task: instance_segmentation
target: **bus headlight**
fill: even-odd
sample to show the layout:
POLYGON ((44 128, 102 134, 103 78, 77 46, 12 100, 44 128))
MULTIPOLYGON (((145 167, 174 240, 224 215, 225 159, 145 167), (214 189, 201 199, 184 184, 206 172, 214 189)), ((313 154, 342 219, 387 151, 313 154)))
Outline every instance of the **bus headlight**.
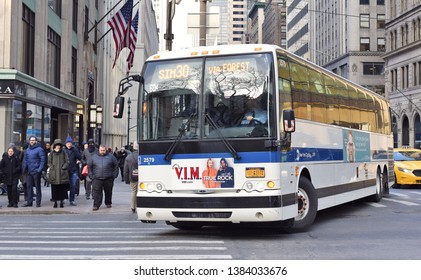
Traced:
POLYGON ((264 191, 265 187, 266 186, 268 186, 267 183, 265 185, 265 182, 255 182, 249 181, 245 183, 244 189, 248 192, 256 191, 260 192, 264 191))
POLYGON ((139 185, 139 189, 144 191, 151 192, 156 192, 160 193, 161 192, 165 189, 162 183, 158 182, 150 182, 144 183, 146 182, 141 182, 139 185))

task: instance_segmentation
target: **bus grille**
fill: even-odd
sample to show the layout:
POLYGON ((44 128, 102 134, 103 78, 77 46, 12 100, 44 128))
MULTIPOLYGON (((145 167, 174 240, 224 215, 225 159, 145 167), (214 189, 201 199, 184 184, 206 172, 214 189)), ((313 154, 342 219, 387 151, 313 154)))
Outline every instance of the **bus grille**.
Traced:
POLYGON ((172 211, 173 215, 178 218, 227 218, 231 217, 232 213, 233 212, 176 212, 172 211))
POLYGON ((421 177, 421 170, 413 170, 413 174, 418 177, 421 177))

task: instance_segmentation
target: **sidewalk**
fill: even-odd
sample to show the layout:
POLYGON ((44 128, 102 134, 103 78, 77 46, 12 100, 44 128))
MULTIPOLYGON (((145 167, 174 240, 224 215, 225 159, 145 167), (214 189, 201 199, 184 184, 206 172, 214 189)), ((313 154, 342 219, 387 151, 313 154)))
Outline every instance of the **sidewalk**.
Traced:
POLYGON ((84 182, 81 180, 80 187, 80 193, 75 200, 77 206, 70 206, 68 199, 64 203, 64 208, 53 208, 53 202, 50 201, 51 195, 51 187, 44 187, 42 182, 42 198, 41 207, 35 207, 35 201, 32 207, 21 207, 25 203, 23 194, 21 194, 18 208, 7 207, 8 201, 7 194, 0 195, 0 215, 21 215, 36 214, 40 215, 45 214, 83 214, 90 213, 94 214, 103 213, 131 213, 130 200, 131 191, 130 190, 130 186, 121 181, 121 177, 120 176, 115 179, 114 183, 112 201, 112 208, 106 208, 104 202, 101 206, 98 211, 93 211, 93 199, 86 200, 85 195, 84 182))

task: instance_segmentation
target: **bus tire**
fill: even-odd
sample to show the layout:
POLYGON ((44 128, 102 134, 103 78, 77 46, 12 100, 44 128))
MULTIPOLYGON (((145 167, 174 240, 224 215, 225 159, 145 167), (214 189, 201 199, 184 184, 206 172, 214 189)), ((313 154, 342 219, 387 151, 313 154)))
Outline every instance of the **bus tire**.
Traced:
POLYGON ((381 177, 380 171, 378 171, 376 177, 376 193, 371 196, 370 195, 370 200, 374 202, 380 202, 383 196, 384 180, 382 175, 381 177))
POLYGON ((304 177, 300 177, 299 181, 297 197, 298 197, 298 215, 295 217, 294 222, 293 229, 297 231, 305 230, 312 225, 316 217, 318 206, 317 196, 314 187, 308 178, 304 177))

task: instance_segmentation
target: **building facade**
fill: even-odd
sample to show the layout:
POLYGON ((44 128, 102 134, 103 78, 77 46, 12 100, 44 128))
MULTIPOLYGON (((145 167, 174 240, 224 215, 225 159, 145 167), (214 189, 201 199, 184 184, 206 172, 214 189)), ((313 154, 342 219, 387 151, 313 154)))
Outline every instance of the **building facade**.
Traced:
MULTIPOLYGON (((56 138, 64 139, 70 134, 77 143, 85 137, 87 119, 82 117, 87 113, 85 100, 95 85, 95 79, 97 72, 95 65, 95 58, 102 49, 94 47, 93 36, 88 37, 87 22, 96 20, 98 14, 103 14, 98 1, 68 1, 2 0, 0 4, 0 22, 2 26, 0 33, 0 97, 0 129, 5 132, 0 138, 0 149, 5 150, 10 142, 19 147, 31 136, 35 136, 43 143, 52 141, 56 138)), ((98 102, 93 95, 92 102, 98 102)))
POLYGON ((386 7, 387 11, 386 32, 386 52, 383 57, 386 62, 386 94, 389 98, 392 109, 392 114, 394 138, 394 147, 408 146, 420 148, 421 144, 421 121, 420 117, 421 113, 421 0, 392 0, 387 2, 386 7))
MULTIPOLYGON (((98 93, 103 101, 103 122, 101 131, 102 143, 112 148, 125 146, 137 140, 137 130, 138 120, 137 116, 139 105, 137 97, 139 84, 133 81, 131 88, 124 94, 125 102, 124 114, 122 119, 113 118, 114 100, 117 95, 120 81, 126 77, 127 69, 127 64, 126 59, 129 53, 127 47, 122 50, 113 69, 115 50, 115 46, 111 32, 103 39, 104 49, 103 57, 100 58, 101 63, 100 68, 105 70, 101 74, 101 85, 104 90, 98 93)), ((147 58, 159 52, 159 42, 157 20, 152 0, 141 0, 138 5, 134 6, 133 13, 139 12, 139 19, 137 40, 133 66, 130 71, 129 75, 139 75, 147 58)), ((108 16, 109 19, 118 11, 119 7, 116 7, 108 16)), ((109 10, 119 1, 115 0, 114 3, 109 3, 106 9, 109 10)), ((108 25, 104 25, 102 34, 105 34, 109 29, 108 25)), ((138 2, 134 1, 135 5, 138 2)), ((163 38, 163 33, 160 38, 163 38)))
POLYGON ((287 0, 287 42, 288 50, 299 56, 300 56, 306 59, 310 59, 309 46, 310 39, 309 26, 310 15, 309 12, 309 5, 315 1, 301 0, 287 0))
POLYGON ((337 1, 333 0, 326 1, 314 1, 310 2, 311 39, 309 44, 310 48, 310 60, 336 73, 381 95, 385 96, 384 77, 384 60, 381 58, 385 51, 385 9, 384 0, 337 1))
POLYGON ((269 0, 266 5, 264 9, 264 13, 265 19, 263 23, 262 30, 263 34, 262 37, 263 43, 268 44, 272 44, 280 46, 286 49, 287 47, 287 39, 286 10, 286 0, 269 0))

